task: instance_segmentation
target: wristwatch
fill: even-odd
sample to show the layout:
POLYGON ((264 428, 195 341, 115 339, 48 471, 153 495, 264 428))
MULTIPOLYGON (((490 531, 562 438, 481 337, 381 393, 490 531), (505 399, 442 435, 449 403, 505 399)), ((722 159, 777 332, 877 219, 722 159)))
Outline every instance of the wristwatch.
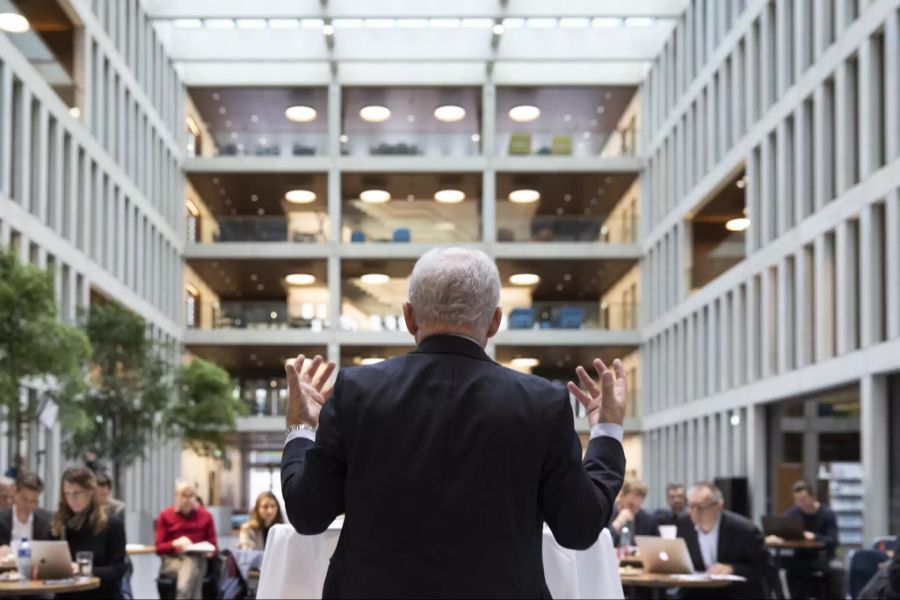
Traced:
POLYGON ((286 437, 295 432, 300 431, 308 431, 314 434, 316 433, 317 429, 305 423, 298 424, 294 424, 287 427, 285 433, 286 437))

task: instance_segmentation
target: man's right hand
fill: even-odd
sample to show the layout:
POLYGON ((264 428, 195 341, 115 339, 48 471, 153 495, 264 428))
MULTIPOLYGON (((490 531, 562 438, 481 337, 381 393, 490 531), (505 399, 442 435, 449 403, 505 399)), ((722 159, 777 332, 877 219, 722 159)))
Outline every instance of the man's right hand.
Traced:
POLYGON ((634 516, 630 509, 624 508, 619 511, 619 512, 616 518, 613 523, 613 527, 618 533, 626 523, 634 521, 634 516))
POLYGON ((305 358, 301 353, 296 359, 285 364, 285 368, 287 379, 288 395, 285 416, 287 427, 302 424, 317 427, 321 408, 331 395, 333 390, 327 382, 337 366, 332 362, 328 362, 325 368, 319 373, 319 368, 323 362, 322 357, 317 355, 304 369, 305 358))
POLYGON ((172 543, 173 547, 180 553, 185 551, 193 542, 189 538, 185 536, 180 537, 175 539, 172 543))
POLYGON ((597 358, 593 361, 593 365, 598 375, 600 383, 599 389, 582 365, 576 368, 576 373, 586 392, 581 389, 578 385, 570 381, 567 385, 569 392, 577 398, 587 411, 589 426, 593 427, 598 423, 608 423, 623 425, 626 408, 626 399, 627 383, 622 362, 618 359, 614 360, 612 370, 608 369, 601 359, 597 358))

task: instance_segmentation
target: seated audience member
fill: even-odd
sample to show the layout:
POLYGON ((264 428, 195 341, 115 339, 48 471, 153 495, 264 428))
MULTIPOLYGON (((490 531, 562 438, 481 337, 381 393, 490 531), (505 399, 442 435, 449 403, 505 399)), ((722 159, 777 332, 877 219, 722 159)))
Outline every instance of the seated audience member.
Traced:
POLYGON ((104 471, 96 471, 97 489, 97 495, 100 504, 105 507, 111 517, 119 519, 124 519, 125 505, 122 501, 111 497, 111 480, 108 474, 104 471))
POLYGON ((808 540, 818 540, 824 542, 825 546, 823 550, 809 549, 794 550, 793 557, 783 560, 792 597, 804 597, 813 591, 808 589, 809 573, 820 571, 828 572, 828 564, 834 556, 838 540, 838 529, 836 517, 829 507, 818 501, 815 492, 810 484, 802 480, 796 482, 792 487, 794 505, 785 512, 785 517, 796 517, 802 519, 804 527, 804 537, 808 540))
POLYGON ((63 474, 58 509, 52 520, 52 534, 56 538, 67 542, 73 559, 80 552, 91 552, 93 556, 93 575, 100 579, 100 588, 85 592, 56 595, 60 598, 121 598, 122 580, 126 572, 126 538, 124 524, 121 520, 109 518, 106 509, 99 504, 96 492, 96 480, 93 472, 82 466, 69 467, 63 474))
POLYGON ((12 508, 14 504, 14 497, 16 490, 15 480, 5 476, 0 476, 0 510, 5 509, 12 508))
POLYGON ((666 488, 666 499, 668 508, 656 511, 656 518, 659 525, 676 525, 679 518, 686 517, 687 500, 684 485, 680 483, 669 483, 666 488))
POLYGON ((641 507, 647 495, 647 485, 637 479, 630 479, 625 481, 618 498, 609 528, 615 545, 619 546, 622 530, 627 525, 630 529, 632 537, 631 544, 634 545, 633 535, 660 536, 656 518, 641 507))
POLYGON ((13 507, 0 510, 0 556, 8 554, 17 549, 22 538, 26 538, 30 541, 35 540, 51 540, 51 515, 38 507, 39 497, 43 490, 43 483, 37 474, 21 470, 18 479, 14 485, 15 491, 13 499, 13 507))
POLYGON ((158 516, 156 529, 155 542, 157 553, 163 558, 160 572, 176 579, 176 598, 181 599, 200 598, 202 594, 202 583, 208 566, 207 556, 199 554, 185 554, 185 550, 192 544, 206 541, 217 546, 215 526, 211 514, 198 503, 194 484, 180 479, 175 488, 175 503, 162 511, 158 516))
POLYGON ((280 505, 275 495, 269 491, 263 491, 257 498, 249 519, 240 527, 239 548, 249 550, 264 550, 270 528, 274 525, 284 523, 280 505))
POLYGON ((721 490, 711 482, 698 482, 689 489, 687 496, 689 517, 678 519, 678 537, 684 538, 688 547, 694 567, 699 572, 721 575, 736 575, 746 578, 746 583, 736 583, 724 589, 700 590, 685 590, 685 597, 698 598, 727 598, 731 600, 764 598, 763 583, 769 559, 761 532, 751 521, 740 515, 724 509, 724 502, 721 490))

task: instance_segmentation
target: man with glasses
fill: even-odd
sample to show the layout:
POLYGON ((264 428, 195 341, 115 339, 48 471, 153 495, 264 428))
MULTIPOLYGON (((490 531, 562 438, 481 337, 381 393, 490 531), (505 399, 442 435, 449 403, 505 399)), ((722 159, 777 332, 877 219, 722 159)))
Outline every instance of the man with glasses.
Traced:
POLYGON ((747 583, 735 583, 724 590, 690 590, 688 595, 693 598, 728 598, 732 600, 759 598, 764 597, 763 581, 768 564, 768 555, 761 532, 753 523, 744 517, 724 509, 724 502, 721 490, 712 483, 704 481, 697 483, 689 489, 687 497, 689 518, 678 519, 678 537, 685 538, 695 570, 715 575, 737 575, 745 578, 747 583))

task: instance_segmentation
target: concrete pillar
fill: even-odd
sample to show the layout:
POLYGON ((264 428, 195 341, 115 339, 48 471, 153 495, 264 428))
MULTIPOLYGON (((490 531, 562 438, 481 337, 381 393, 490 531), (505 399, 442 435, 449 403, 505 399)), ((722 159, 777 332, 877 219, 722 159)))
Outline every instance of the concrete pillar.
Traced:
POLYGON ((889 483, 890 451, 889 442, 890 438, 888 406, 888 380, 886 376, 865 375, 861 380, 860 393, 860 434, 863 471, 863 483, 865 491, 865 511, 863 511, 863 546, 869 544, 874 537, 885 534, 890 525, 889 504, 889 483))

